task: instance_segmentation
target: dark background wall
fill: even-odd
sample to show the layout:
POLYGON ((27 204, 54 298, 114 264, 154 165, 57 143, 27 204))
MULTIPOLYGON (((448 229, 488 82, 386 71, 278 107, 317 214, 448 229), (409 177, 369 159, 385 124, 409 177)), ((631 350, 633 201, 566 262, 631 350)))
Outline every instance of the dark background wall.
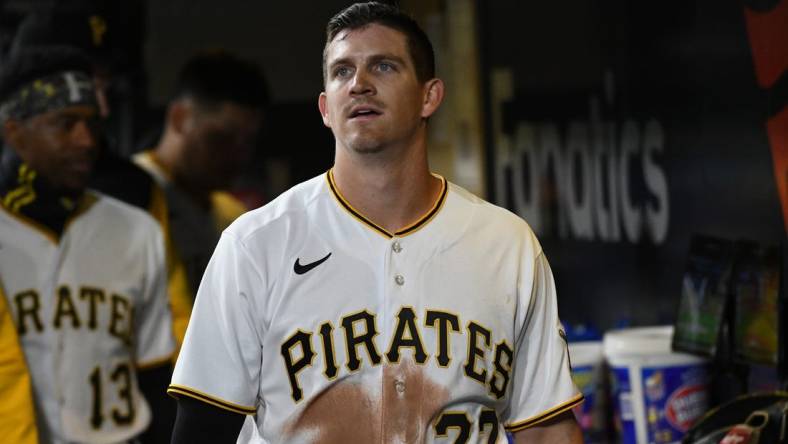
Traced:
POLYGON ((150 80, 150 97, 153 104, 165 101, 178 67, 192 51, 207 46, 224 46, 259 62, 268 76, 274 100, 278 102, 308 102, 315 104, 322 85, 321 62, 325 23, 332 15, 353 1, 330 0, 314 2, 299 2, 232 0, 170 0, 170 1, 147 1, 147 33, 145 41, 146 65, 150 80))
POLYGON ((527 218, 543 221, 538 231, 556 274, 562 318, 572 323, 592 321, 604 329, 624 320, 636 325, 674 322, 691 235, 698 233, 733 239, 744 238, 777 245, 785 239, 766 128, 770 97, 757 86, 742 4, 735 1, 718 2, 709 0, 644 2, 574 0, 570 2, 516 2, 489 0, 480 2, 484 64, 490 82, 501 69, 511 75, 513 92, 503 103, 488 102, 488 117, 500 110, 503 135, 488 137, 488 182, 492 200, 505 205, 527 218), (622 190, 629 192, 631 204, 645 221, 648 212, 666 213, 667 231, 656 239, 646 221, 639 236, 627 236, 622 225, 616 228, 617 240, 611 240, 610 225, 601 230, 596 211, 617 213, 622 220, 622 190), (546 126, 557 128, 561 153, 570 158, 568 170, 558 172, 544 158, 546 126), (617 158, 616 196, 608 185, 609 168, 587 167, 601 147, 605 154, 617 158), (591 234, 571 229, 569 211, 589 204, 591 234), (602 201, 586 202, 598 190, 593 179, 600 176, 602 201), (573 122, 586 129, 585 137, 574 137, 570 128, 573 122), (626 140, 632 140, 633 152, 624 159, 626 140), (622 161, 630 167, 628 177, 621 177, 622 161), (501 151, 502 137, 510 142, 508 151, 501 151), (659 194, 660 175, 668 192, 659 194), (528 199, 517 201, 516 186, 528 199), (619 201, 618 208, 610 208, 610 197, 619 201))

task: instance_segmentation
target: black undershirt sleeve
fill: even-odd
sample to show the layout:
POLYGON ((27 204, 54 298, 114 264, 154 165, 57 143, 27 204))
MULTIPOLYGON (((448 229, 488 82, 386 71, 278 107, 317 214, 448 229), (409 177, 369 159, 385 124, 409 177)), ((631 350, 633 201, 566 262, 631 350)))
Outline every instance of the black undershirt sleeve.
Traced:
POLYGON ((179 396, 177 401, 178 409, 171 444, 199 444, 203 443, 218 444, 235 444, 245 419, 245 415, 234 413, 194 399, 187 396, 179 396))
POLYGON ((149 427, 138 438, 142 444, 157 444, 169 442, 174 424, 176 405, 174 400, 166 394, 172 371, 170 362, 162 365, 137 371, 137 376, 139 387, 150 407, 152 418, 149 427))

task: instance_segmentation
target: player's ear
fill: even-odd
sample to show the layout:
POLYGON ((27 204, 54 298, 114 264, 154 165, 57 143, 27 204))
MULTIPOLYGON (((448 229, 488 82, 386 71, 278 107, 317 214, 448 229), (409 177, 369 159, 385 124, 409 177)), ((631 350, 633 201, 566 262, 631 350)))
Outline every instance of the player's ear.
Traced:
POLYGON ((444 96, 444 84, 441 79, 433 78, 425 83, 424 88, 424 98, 422 108, 421 117, 427 119, 439 108, 444 96))
POLYGON ((326 101, 327 99, 325 92, 321 92, 318 99, 318 105, 323 121, 324 125, 329 128, 331 128, 326 101))
POLYGON ((189 110, 186 104, 183 100, 175 100, 169 104, 167 112, 167 126, 178 134, 184 134, 186 127, 186 123, 189 114, 189 110))

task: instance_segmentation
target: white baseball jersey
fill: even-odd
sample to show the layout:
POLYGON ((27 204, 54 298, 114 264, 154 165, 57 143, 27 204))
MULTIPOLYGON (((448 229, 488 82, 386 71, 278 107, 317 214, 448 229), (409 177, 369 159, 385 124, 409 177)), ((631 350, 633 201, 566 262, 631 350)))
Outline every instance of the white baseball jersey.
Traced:
POLYGON ((169 310, 165 291, 166 277, 161 229, 147 213, 111 198, 91 193, 86 196, 92 203, 69 223, 59 239, 33 222, 0 209, 0 274, 32 378, 41 438, 46 443, 117 443, 141 433, 149 424, 151 412, 136 382, 136 368, 158 363, 171 358, 174 348, 169 310))
POLYGON ((523 220, 443 180, 443 191, 432 209, 414 224, 391 234, 353 209, 337 190, 330 172, 293 188, 265 206, 241 217, 224 232, 203 279, 169 392, 184 395, 239 413, 253 414, 264 442, 332 443, 363 442, 506 442, 505 431, 517 431, 568 410, 583 399, 570 378, 567 345, 561 334, 551 270, 533 233, 523 220))

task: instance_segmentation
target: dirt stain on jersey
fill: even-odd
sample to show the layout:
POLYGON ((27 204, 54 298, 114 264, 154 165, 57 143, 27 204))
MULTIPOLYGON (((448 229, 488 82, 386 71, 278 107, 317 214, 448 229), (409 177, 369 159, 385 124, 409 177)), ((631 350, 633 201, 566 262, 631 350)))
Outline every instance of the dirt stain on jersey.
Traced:
POLYGON ((411 443, 423 443, 431 421, 449 398, 449 391, 427 377, 423 368, 403 359, 401 363, 388 365, 384 368, 382 385, 379 390, 372 390, 350 379, 341 380, 313 399, 296 420, 285 427, 284 441, 288 442, 305 432, 311 437, 314 443, 411 443))

